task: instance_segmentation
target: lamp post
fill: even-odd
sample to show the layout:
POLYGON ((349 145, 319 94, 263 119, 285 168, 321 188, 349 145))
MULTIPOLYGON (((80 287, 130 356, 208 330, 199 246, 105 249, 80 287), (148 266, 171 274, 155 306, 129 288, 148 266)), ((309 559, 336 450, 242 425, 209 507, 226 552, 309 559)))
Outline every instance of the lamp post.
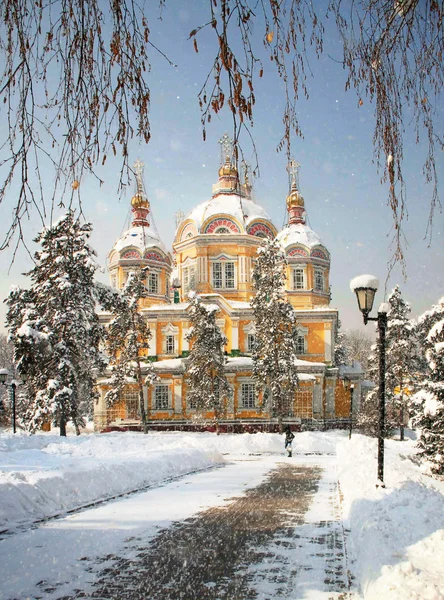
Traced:
POLYGON ((351 439, 353 422, 353 400, 354 384, 350 382, 352 381, 349 379, 345 379, 344 382, 346 391, 349 391, 350 395, 350 402, 349 423, 349 439, 351 439))
MULTIPOLYGON (((9 384, 12 392, 11 399, 12 416, 13 432, 15 435, 16 431, 16 394, 15 396, 16 390, 16 383, 17 382, 13 381, 9 384)), ((8 369, 0 369, 0 383, 7 386, 6 381, 8 375, 8 369)))
POLYGON ((350 283, 350 288, 356 295, 359 308, 363 314, 364 324, 366 324, 370 321, 376 321, 378 324, 379 378, 379 386, 378 390, 379 408, 378 449, 378 481, 380 486, 385 488, 384 479, 384 440, 385 418, 385 343, 387 324, 387 306, 383 304, 380 306, 376 317, 369 317, 369 313, 371 312, 375 295, 379 285, 379 281, 376 277, 369 275, 362 275, 353 279, 350 283))

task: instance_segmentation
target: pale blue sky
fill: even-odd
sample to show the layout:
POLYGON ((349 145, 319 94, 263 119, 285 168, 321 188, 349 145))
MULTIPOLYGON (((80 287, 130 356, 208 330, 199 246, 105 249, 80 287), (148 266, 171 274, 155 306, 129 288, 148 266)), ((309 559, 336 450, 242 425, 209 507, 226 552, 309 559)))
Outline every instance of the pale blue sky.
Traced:
MULTIPOLYGON (((387 275, 387 266, 391 256, 392 216, 386 204, 387 191, 372 163, 373 109, 365 99, 362 108, 354 91, 344 92, 345 74, 340 64, 327 55, 340 59, 334 37, 327 39, 327 51, 321 59, 312 61, 314 78, 307 81, 311 98, 299 102, 299 117, 305 138, 294 140, 292 155, 301 164, 300 185, 308 213, 308 223, 319 235, 331 254, 332 306, 339 308, 343 329, 364 327, 356 302, 349 289, 349 280, 358 274, 369 273, 379 277, 383 288, 387 275)), ((152 138, 148 146, 133 143, 130 149, 132 163, 139 157, 145 164, 145 181, 154 219, 163 242, 170 248, 174 235, 176 210, 188 211, 211 196, 211 185, 216 182, 220 153, 218 140, 226 130, 230 134, 230 117, 225 113, 213 119, 207 130, 207 142, 202 141, 197 94, 213 61, 214 47, 206 43, 208 37, 198 38, 200 51, 197 55, 187 38, 190 31, 207 19, 194 7, 200 3, 179 3, 188 8, 176 11, 177 2, 168 2, 161 21, 151 22, 151 39, 179 66, 175 69, 159 56, 152 55, 152 70, 150 74, 152 138)), ((409 131, 405 149, 405 173, 407 184, 409 219, 405 224, 407 277, 405 282, 399 267, 395 268, 388 282, 388 292, 399 283, 405 298, 411 303, 413 316, 417 316, 437 302, 444 293, 443 260, 443 215, 437 210, 431 247, 424 238, 427 224, 431 187, 426 185, 421 171, 425 148, 415 145, 413 133, 409 131)), ((257 82, 254 135, 259 157, 261 176, 254 184, 256 201, 265 208, 275 225, 281 229, 285 216, 285 201, 288 190, 285 154, 275 152, 282 133, 281 118, 283 101, 280 84, 271 66, 266 63, 264 77, 257 82)), ((117 196, 118 162, 110 159, 99 172, 105 183, 101 188, 93 178, 85 178, 81 183, 85 215, 94 225, 92 245, 98 253, 100 263, 105 267, 107 254, 127 222, 132 188, 122 199, 117 196)), ((1 278, 0 297, 5 297, 11 284, 26 285, 26 279, 19 275, 33 264, 21 249, 9 273, 1 278)), ((0 271, 5 275, 11 263, 11 253, 6 251, 0 255, 0 271)), ((40 228, 40 222, 35 217, 28 225, 27 235, 33 236, 40 228)), ((438 156, 438 170, 442 181, 444 173, 444 158, 441 152, 438 156)), ((3 222, 8 219, 11 208, 3 204, 1 211, 3 222)), ((384 300, 382 290, 377 294, 376 303, 384 300)), ((5 311, 3 304, 0 308, 0 318, 3 323, 5 311)), ((101 275, 99 279, 108 282, 108 275, 101 275)), ((48 184, 53 180, 53 173, 48 173, 48 184)))

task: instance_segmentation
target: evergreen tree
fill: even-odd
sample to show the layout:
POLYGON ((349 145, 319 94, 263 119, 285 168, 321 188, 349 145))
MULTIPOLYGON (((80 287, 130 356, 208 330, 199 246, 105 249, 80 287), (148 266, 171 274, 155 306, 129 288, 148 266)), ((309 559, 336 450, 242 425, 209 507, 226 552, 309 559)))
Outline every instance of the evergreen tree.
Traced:
MULTIPOLYGON (((400 428, 400 439, 404 440, 404 422, 408 407, 408 395, 405 390, 410 389, 417 369, 417 354, 414 322, 408 318, 411 310, 408 303, 404 301, 397 285, 388 298, 389 309, 387 315, 387 325, 385 349, 386 357, 385 382, 385 437, 390 436, 396 428, 400 428)), ((369 391, 361 404, 361 408, 358 417, 358 423, 365 433, 375 436, 379 433, 378 421, 379 417, 379 399, 378 395, 379 377, 379 344, 375 344, 372 349, 368 364, 368 376, 377 386, 369 391)))
MULTIPOLYGON (((379 433, 379 397, 378 393, 379 379, 379 346, 376 344, 371 347, 371 353, 368 359, 367 376, 376 386, 369 390, 361 402, 357 418, 357 425, 364 434, 374 437, 378 437, 379 433)), ((393 417, 391 413, 392 407, 386 403, 385 410, 385 428, 384 437, 389 437, 393 431, 393 417)))
POLYGON ((270 395, 270 406, 272 413, 277 416, 281 434, 282 432, 282 419, 291 414, 295 392, 298 386, 298 381, 296 361, 295 330, 296 319, 295 313, 291 305, 286 300, 284 291, 286 258, 277 241, 266 240, 265 245, 258 249, 258 254, 253 273, 253 283, 256 293, 251 303, 254 314, 256 330, 256 336, 253 357, 253 375, 258 384, 259 391, 268 391, 270 395))
POLYGON ((33 432, 49 419, 59 424, 61 436, 66 435, 66 422, 71 419, 78 434, 84 422, 79 406, 86 396, 89 406, 95 394, 94 389, 95 384, 94 369, 102 365, 99 347, 101 328, 95 309, 94 274, 98 267, 94 260, 95 253, 87 243, 92 229, 90 222, 82 225, 71 210, 50 228, 45 228, 36 239, 42 250, 35 253, 35 266, 28 274, 31 280, 30 290, 14 288, 7 299, 8 308, 7 323, 13 344, 18 373, 26 376, 30 404, 26 419, 29 430, 33 432))
POLYGON ((399 287, 397 285, 387 300, 390 306, 387 317, 386 348, 386 402, 393 407, 394 418, 395 424, 400 428, 400 439, 404 440, 404 422, 408 413, 409 395, 418 366, 417 351, 414 322, 410 319, 411 307, 402 297, 399 287))
POLYGON ((202 302, 200 297, 195 294, 190 293, 190 318, 191 328, 186 339, 192 343, 187 363, 187 398, 191 406, 195 407, 197 413, 201 415, 206 411, 213 412, 217 433, 219 433, 219 424, 221 417, 225 414, 227 399, 233 394, 225 374, 225 367, 226 359, 223 349, 227 341, 216 324, 216 314, 219 307, 206 305, 202 302))
POLYGON ((138 385, 139 397, 139 407, 144 433, 147 433, 147 419, 143 394, 143 384, 152 385, 157 378, 152 365, 147 356, 151 334, 147 321, 140 311, 140 300, 148 295, 145 284, 148 268, 130 272, 122 292, 115 297, 112 309, 113 317, 106 329, 106 345, 110 360, 111 375, 110 388, 105 397, 108 407, 121 399, 123 390, 129 378, 135 379, 138 385))
POLYGON ((439 300, 438 304, 419 318, 418 323, 418 328, 422 335, 420 339, 429 367, 429 374, 420 385, 420 390, 413 396, 413 407, 414 415, 411 423, 420 430, 420 434, 417 445, 423 458, 429 462, 433 474, 444 475, 444 297, 439 300))
POLYGON ((334 349, 335 365, 338 366, 342 365, 346 365, 350 363, 349 348, 348 349, 347 333, 340 331, 340 323, 339 326, 334 349))

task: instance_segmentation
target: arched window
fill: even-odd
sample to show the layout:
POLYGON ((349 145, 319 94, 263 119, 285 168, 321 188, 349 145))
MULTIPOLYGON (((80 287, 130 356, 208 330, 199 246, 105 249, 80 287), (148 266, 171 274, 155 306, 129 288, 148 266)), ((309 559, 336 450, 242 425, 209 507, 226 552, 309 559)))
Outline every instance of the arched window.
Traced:
POLYGON ((324 291, 324 275, 323 270, 319 269, 315 269, 315 290, 318 291, 324 291))

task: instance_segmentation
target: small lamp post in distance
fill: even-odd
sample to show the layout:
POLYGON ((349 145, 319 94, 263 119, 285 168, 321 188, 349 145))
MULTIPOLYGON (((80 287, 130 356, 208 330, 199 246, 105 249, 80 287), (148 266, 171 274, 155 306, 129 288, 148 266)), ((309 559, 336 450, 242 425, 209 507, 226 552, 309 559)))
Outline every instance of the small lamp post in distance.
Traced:
POLYGON ((355 385, 351 381, 349 378, 345 378, 344 382, 344 386, 346 391, 349 392, 350 396, 349 400, 350 400, 349 423, 349 438, 350 440, 352 435, 353 419, 353 394, 355 385))
POLYGON ((378 390, 379 408, 378 447, 378 471, 377 475, 378 483, 381 487, 385 487, 384 480, 384 440, 385 418, 385 343, 387 324, 387 319, 388 305, 385 303, 381 304, 378 310, 377 317, 368 317, 372 309, 375 295, 380 283, 377 278, 371 275, 361 275, 351 280, 350 285, 351 290, 356 294, 359 308, 363 315, 364 325, 371 321, 376 321, 378 325, 379 375, 379 386, 378 390))
MULTIPOLYGON (((16 434, 16 399, 15 395, 17 382, 13 381, 9 384, 12 392, 11 405, 12 411, 12 415, 13 433, 16 434)), ((9 373, 7 369, 0 369, 0 383, 3 385, 8 385, 6 382, 9 373)))

